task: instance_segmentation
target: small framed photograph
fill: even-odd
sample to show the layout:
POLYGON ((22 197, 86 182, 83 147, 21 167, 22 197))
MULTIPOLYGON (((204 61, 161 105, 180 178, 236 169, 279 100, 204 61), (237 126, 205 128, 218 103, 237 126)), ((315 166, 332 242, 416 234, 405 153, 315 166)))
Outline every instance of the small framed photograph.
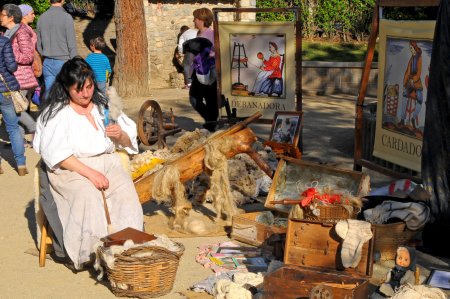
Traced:
POLYGON ((444 289, 450 289, 450 269, 445 270, 443 269, 432 269, 432 270, 427 280, 426 284, 430 286, 439 288, 444 289))
POLYGON ((293 145, 295 146, 299 143, 300 131, 302 123, 302 112, 283 112, 277 111, 274 116, 274 117, 270 134, 269 139, 270 142, 293 145))

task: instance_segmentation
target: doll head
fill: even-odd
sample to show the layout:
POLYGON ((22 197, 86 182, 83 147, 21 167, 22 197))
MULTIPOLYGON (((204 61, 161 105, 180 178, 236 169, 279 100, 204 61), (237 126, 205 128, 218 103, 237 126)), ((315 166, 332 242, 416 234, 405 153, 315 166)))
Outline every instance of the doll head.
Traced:
POLYGON ((397 250, 396 258, 395 263, 396 261, 396 266, 398 266, 402 267, 406 269, 410 269, 414 270, 415 266, 415 251, 413 248, 407 247, 398 247, 397 250))

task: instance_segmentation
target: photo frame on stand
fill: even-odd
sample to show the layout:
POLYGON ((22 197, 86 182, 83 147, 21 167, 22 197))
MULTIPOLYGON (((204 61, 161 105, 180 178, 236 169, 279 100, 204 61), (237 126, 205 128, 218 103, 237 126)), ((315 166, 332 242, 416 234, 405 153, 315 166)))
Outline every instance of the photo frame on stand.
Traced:
POLYGON ((298 149, 298 145, 300 138, 301 129, 303 120, 303 113, 300 111, 278 111, 275 112, 269 137, 268 141, 264 143, 272 148, 275 153, 296 158, 300 158, 301 156, 300 150, 298 149))

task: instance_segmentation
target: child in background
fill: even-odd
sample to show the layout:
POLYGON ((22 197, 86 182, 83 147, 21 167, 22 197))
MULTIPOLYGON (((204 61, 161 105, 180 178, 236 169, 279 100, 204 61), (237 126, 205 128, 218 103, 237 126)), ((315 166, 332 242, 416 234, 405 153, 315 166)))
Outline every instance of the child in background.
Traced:
POLYGON ((89 54, 86 59, 86 62, 90 65, 94 72, 96 81, 100 90, 104 95, 106 92, 106 86, 110 75, 112 71, 108 58, 102 52, 106 45, 105 40, 101 37, 97 37, 90 40, 90 48, 93 53, 89 54))

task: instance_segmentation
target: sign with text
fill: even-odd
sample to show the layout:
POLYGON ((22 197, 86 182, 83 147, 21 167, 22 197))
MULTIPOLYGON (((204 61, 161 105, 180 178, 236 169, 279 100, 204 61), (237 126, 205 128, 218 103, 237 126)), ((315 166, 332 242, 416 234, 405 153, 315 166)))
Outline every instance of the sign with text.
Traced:
POLYGON ((425 121, 425 114, 428 85, 429 69, 434 31, 436 21, 398 21, 380 20, 379 51, 379 64, 377 118, 374 151, 374 156, 404 167, 420 172, 423 132, 425 121))
POLYGON ((295 111, 295 28, 293 22, 282 22, 266 23, 254 22, 250 23, 236 22, 220 22, 219 27, 221 74, 221 90, 223 95, 228 98, 231 108, 237 108, 239 115, 250 115, 258 111, 262 113, 264 119, 272 119, 276 111, 295 111))

